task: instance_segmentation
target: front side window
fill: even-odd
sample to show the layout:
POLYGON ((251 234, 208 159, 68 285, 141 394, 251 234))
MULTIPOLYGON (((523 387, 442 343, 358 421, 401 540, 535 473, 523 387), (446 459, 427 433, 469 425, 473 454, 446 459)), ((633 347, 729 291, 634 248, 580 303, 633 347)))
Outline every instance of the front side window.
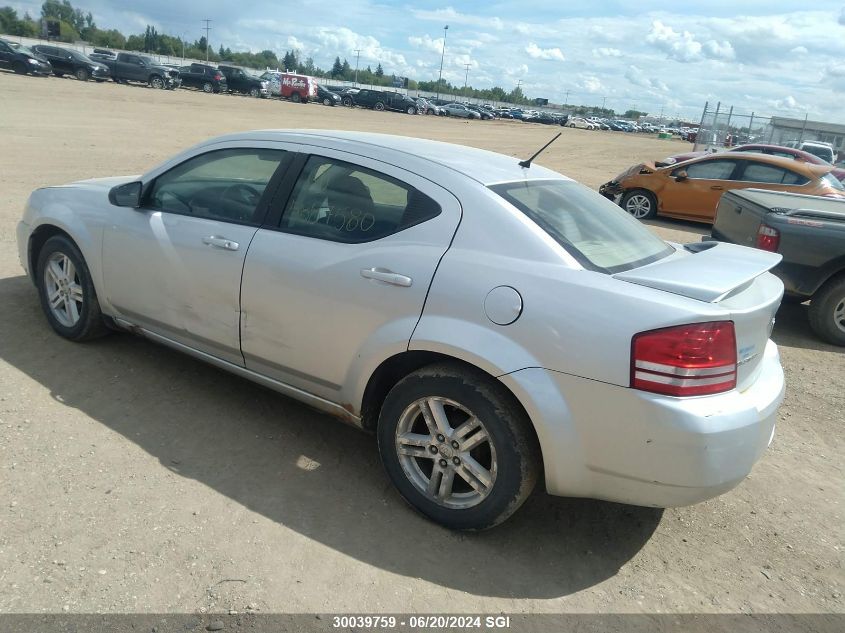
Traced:
POLYGON ((254 216, 265 189, 284 157, 285 151, 259 148, 234 148, 209 152, 188 160, 156 178, 147 199, 147 207, 166 212, 240 223, 254 223, 254 216))
POLYGON ((654 235, 642 224, 616 205, 588 188, 575 182, 563 180, 540 180, 497 184, 489 188, 526 215, 563 247, 585 268, 611 274, 639 267, 666 257, 673 252, 672 247, 654 235))
MULTIPOLYGON (((690 164, 684 168, 687 173, 688 178, 693 179, 729 180, 736 166, 736 162, 732 160, 711 160, 690 164)), ((677 173, 672 174, 677 176, 677 173)))
POLYGON ((292 194, 282 219, 281 228, 288 232, 333 241, 351 243, 370 242, 403 230, 439 215, 441 209, 435 201, 413 187, 388 175, 345 162, 313 155, 307 162, 292 194))

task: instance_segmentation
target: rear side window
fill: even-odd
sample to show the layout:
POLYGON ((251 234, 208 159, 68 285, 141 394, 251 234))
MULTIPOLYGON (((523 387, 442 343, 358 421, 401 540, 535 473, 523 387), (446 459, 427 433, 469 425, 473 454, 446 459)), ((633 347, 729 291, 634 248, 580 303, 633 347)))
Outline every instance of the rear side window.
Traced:
POLYGON ((373 241, 403 230, 437 216, 442 211, 435 201, 415 188, 388 175, 345 162, 323 157, 312 156, 306 164, 295 187, 282 218, 281 228, 288 232, 337 242, 358 243, 373 241))
POLYGON ((775 184, 800 185, 806 184, 809 180, 803 176, 795 172, 773 165, 749 161, 746 165, 742 176, 740 180, 746 182, 751 182, 775 184))
MULTIPOLYGON (((729 180, 736 166, 736 162, 732 160, 710 160, 692 164, 684 168, 687 172, 688 178, 695 179, 704 179, 729 180)), ((678 175, 674 172, 673 175, 678 175)))
POLYGON ((584 268, 611 274, 639 267, 666 257, 673 252, 672 247, 654 235, 643 225, 615 204, 591 190, 575 182, 563 180, 536 180, 491 185, 492 190, 525 214, 569 252, 584 268))

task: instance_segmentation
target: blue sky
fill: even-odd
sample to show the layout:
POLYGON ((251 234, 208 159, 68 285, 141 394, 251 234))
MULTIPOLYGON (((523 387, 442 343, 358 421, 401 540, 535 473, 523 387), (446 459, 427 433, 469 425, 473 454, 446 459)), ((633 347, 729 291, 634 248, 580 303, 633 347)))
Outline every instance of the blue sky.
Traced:
MULTIPOLYGON (((470 85, 477 87, 501 86, 509 91, 520 82, 526 94, 561 102, 595 105, 604 103, 620 112, 630 108, 696 118, 706 100, 732 105, 737 112, 802 116, 845 123, 845 3, 841 0, 804 3, 775 0, 688 0, 673 2, 612 0, 597 2, 542 0, 523 2, 465 2, 345 0, 339 3, 322 0, 232 2, 228 0, 75 0, 74 5, 92 12, 100 27, 115 27, 125 32, 140 32, 148 23, 167 33, 198 39, 203 18, 212 18, 211 45, 246 50, 272 49, 279 54, 292 47, 327 68, 337 54, 354 64, 355 49, 361 49, 361 66, 382 64, 386 72, 421 79, 437 79, 445 25, 449 24, 443 73, 454 84, 463 85, 468 63, 470 85)), ((41 3, 13 1, 11 6, 37 14, 41 3)))

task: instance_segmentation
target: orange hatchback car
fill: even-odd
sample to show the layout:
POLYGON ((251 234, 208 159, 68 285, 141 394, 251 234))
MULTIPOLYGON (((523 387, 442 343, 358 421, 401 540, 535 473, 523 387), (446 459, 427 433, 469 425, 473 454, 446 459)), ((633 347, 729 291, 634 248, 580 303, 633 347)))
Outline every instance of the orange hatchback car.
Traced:
POLYGON ((798 162, 787 158, 757 154, 730 153, 719 153, 659 168, 652 164, 647 163, 634 166, 600 187, 599 193, 612 200, 619 199, 619 204, 635 218, 644 219, 661 215, 713 224, 720 197, 727 190, 743 188, 767 189, 814 195, 845 197, 845 186, 830 173, 833 167, 798 162))

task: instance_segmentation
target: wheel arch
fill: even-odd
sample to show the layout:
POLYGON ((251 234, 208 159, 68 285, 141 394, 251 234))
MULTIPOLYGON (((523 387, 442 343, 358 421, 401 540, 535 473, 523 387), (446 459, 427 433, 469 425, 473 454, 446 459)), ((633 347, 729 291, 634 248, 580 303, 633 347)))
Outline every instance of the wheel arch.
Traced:
POLYGON ((454 355, 428 350, 407 350, 385 359, 371 375, 364 390, 361 408, 361 425, 365 430, 372 431, 376 429, 381 408, 388 393, 397 383, 410 374, 424 367, 436 364, 447 364, 464 368, 469 372, 482 374, 500 386, 503 392, 525 417, 529 424, 529 431, 540 449, 540 477, 545 478, 545 468, 543 456, 543 444, 535 424, 527 409, 510 385, 476 364, 454 355))
POLYGON ((30 278, 35 283, 37 283, 36 271, 39 254, 44 245, 51 237, 58 236, 62 236, 68 238, 82 253, 82 249, 79 244, 69 232, 54 224, 46 223, 38 226, 29 235, 27 251, 27 260, 30 278))

